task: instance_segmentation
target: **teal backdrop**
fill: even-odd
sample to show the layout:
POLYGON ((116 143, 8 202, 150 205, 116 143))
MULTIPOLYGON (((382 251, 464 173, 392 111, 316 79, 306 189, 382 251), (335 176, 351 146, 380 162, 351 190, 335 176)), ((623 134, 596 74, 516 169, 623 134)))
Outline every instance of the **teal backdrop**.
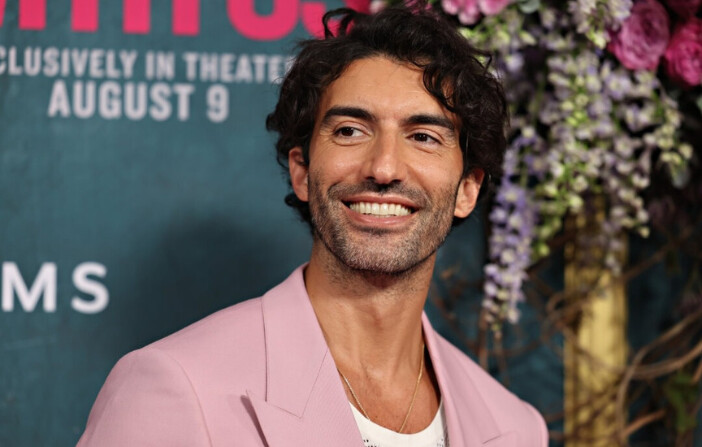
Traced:
MULTIPOLYGON (((0 446, 74 446, 83 430, 91 406, 110 369, 122 355, 177 330, 218 309, 263 293, 309 257, 309 231, 282 202, 288 189, 274 156, 273 137, 264 130, 264 119, 276 102, 277 84, 297 41, 316 29, 312 22, 324 10, 344 5, 339 1, 252 0, 0 0, 0 249, 2 300, 0 311, 0 446)), ((545 410, 560 402, 561 382, 557 357, 545 351, 516 360, 511 384, 525 398, 545 410)), ((485 249, 482 219, 473 217, 454 232, 440 253, 438 273, 454 269, 464 285, 478 283, 485 249)), ((434 288, 440 306, 429 305, 428 312, 440 331, 465 349, 462 336, 472 337, 481 296, 474 290, 457 299, 445 280, 434 288), (459 317, 457 322, 441 318, 445 310, 459 317), (452 330, 457 323, 466 333, 452 330)), ((538 338, 538 327, 526 310, 525 331, 538 338)))

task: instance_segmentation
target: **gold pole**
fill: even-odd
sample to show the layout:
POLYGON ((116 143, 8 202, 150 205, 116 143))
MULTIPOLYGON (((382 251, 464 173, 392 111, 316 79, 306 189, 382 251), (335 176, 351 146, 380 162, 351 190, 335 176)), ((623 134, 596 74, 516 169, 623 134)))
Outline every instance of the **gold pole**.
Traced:
MULTIPOLYGON (((565 338, 564 355, 564 395, 566 447, 608 447, 616 445, 615 429, 616 425, 615 384, 618 378, 616 370, 625 366, 627 353, 626 325, 627 319, 626 291, 624 284, 613 281, 614 275, 602 266, 603 254, 601 249, 580 246, 575 242, 566 247, 565 284, 566 296, 571 297, 568 304, 582 306, 579 316, 572 327, 572 335, 565 338)), ((578 233, 597 231, 605 217, 604 201, 600 197, 594 201, 595 213, 585 213, 570 220, 567 226, 578 233)), ((620 261, 624 261, 626 253, 623 249, 620 261)), ((622 242, 626 248, 626 242, 623 238, 622 242)))

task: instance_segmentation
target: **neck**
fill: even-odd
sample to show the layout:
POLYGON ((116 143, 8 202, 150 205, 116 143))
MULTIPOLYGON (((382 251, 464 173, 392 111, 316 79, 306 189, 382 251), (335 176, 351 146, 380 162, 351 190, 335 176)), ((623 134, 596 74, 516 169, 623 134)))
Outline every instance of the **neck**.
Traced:
POLYGON ((353 270, 343 264, 320 243, 315 241, 310 262, 305 272, 305 283, 312 304, 328 345, 339 369, 353 369, 363 375, 381 380, 393 377, 400 372, 415 371, 420 362, 422 339, 421 317, 432 275, 435 259, 434 254, 408 271, 398 274, 380 274, 373 272, 353 270))

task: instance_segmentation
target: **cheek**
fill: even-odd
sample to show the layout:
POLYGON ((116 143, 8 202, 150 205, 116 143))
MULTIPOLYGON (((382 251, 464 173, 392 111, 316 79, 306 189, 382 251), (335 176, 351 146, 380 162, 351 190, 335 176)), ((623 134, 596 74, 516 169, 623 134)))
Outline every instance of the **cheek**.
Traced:
POLYGON ((362 158, 358 152, 347 148, 341 149, 337 148, 327 150, 321 149, 317 151, 315 158, 311 158, 310 163, 310 172, 315 171, 319 180, 323 177, 331 182, 335 183, 355 178, 359 173, 362 165, 362 158))
POLYGON ((417 179, 421 179, 429 194, 434 195, 441 191, 444 195, 446 190, 451 190, 452 194, 456 192, 456 187, 461 180, 462 176, 462 164, 460 161, 448 160, 429 160, 425 159, 421 162, 415 164, 414 173, 417 179))

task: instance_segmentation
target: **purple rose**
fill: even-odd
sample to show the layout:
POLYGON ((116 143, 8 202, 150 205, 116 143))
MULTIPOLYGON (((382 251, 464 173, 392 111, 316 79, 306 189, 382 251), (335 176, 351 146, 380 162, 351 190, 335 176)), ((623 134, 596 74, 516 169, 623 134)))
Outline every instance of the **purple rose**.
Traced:
POLYGON ((702 0, 667 0, 666 2, 669 7, 677 14, 684 19, 692 18, 697 12, 702 4, 702 0))
POLYGON ((669 18, 664 7, 655 0, 642 0, 633 5, 630 16, 621 24, 619 31, 612 36, 608 48, 627 69, 634 70, 655 70, 661 57, 665 51, 670 36, 669 25, 669 18))
POLYGON ((676 82, 686 87, 691 87, 702 84, 702 19, 692 18, 677 28, 674 33, 666 50, 664 58, 666 63, 666 69, 670 78, 676 82))

